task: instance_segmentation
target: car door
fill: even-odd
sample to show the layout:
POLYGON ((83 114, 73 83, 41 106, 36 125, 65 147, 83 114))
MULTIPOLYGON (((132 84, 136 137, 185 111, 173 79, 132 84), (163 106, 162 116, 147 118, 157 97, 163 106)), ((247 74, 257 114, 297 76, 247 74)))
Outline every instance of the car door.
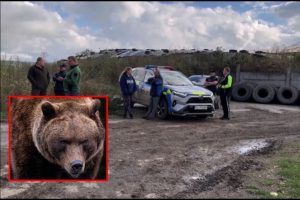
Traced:
POLYGON ((133 68, 133 73, 132 73, 134 78, 136 82, 137 87, 137 91, 134 93, 133 97, 133 101, 138 103, 142 103, 143 105, 141 95, 142 91, 141 89, 142 87, 145 74, 145 70, 144 69, 140 69, 136 68, 134 70, 133 68))
POLYGON ((147 70, 145 76, 144 80, 142 82, 143 84, 141 86, 141 99, 144 105, 149 105, 150 101, 150 93, 151 85, 148 81, 149 78, 154 77, 154 74, 152 70, 147 70))

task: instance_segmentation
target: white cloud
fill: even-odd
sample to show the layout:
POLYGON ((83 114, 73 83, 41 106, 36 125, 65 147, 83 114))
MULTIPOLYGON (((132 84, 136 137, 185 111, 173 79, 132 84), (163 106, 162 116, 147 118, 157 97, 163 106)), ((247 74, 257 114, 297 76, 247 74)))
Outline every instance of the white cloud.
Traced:
MULTIPOLYGON (((299 15, 291 17, 286 26, 276 26, 258 19, 254 12, 250 11, 242 13, 232 10, 231 6, 224 8, 199 8, 180 2, 164 4, 157 2, 68 2, 42 3, 36 4, 25 2, 6 2, 1 4, 1 52, 12 54, 26 54, 36 58, 42 51, 46 51, 51 59, 60 59, 81 51, 87 48, 97 50, 107 48, 196 48, 201 49, 205 48, 214 49, 219 46, 228 49, 260 49, 271 48, 276 44, 299 39, 299 15), (50 5, 58 7, 64 12, 64 17, 52 9, 48 9, 50 5), (287 26, 293 30, 286 30, 287 26)), ((265 8, 266 4, 258 4, 255 6, 265 8)), ((290 4, 281 4, 285 6, 290 6, 290 4)))
MULTIPOLYGON (((299 24, 300 18, 300 3, 298 2, 285 2, 280 4, 272 6, 271 9, 272 12, 282 18, 287 20, 287 26, 286 28, 290 30, 292 32, 299 35, 300 29, 300 22, 299 24)), ((298 37, 299 41, 300 41, 300 40, 298 37)))
POLYGON ((34 59, 31 55, 18 53, 19 54, 12 54, 4 52, 1 52, 1 60, 12 60, 17 61, 15 60, 30 62, 34 60, 35 58, 34 59))
POLYGON ((300 7, 300 3, 298 2, 286 2, 271 6, 271 8, 270 9, 276 14, 283 18, 289 18, 294 17, 299 15, 300 7))
POLYGON ((1 53, 8 55, 20 55, 20 58, 33 58, 34 61, 36 57, 41 55, 42 52, 46 52, 47 58, 51 61, 67 57, 88 48, 90 48, 98 50, 99 47, 112 46, 118 46, 118 44, 106 38, 102 39, 91 35, 90 33, 86 32, 75 25, 65 20, 56 12, 46 10, 44 7, 27 2, 1 2, 1 53), (30 55, 30 57, 23 56, 21 55, 30 55))

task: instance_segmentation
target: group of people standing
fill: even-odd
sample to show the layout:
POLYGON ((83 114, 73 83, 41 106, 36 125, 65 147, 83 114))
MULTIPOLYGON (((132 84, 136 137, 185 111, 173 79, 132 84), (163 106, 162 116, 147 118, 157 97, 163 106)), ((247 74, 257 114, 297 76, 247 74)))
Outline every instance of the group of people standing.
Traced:
MULTIPOLYGON (((217 79, 215 71, 211 72, 210 77, 206 79, 205 87, 213 92, 217 100, 219 95, 220 97, 221 103, 223 111, 223 116, 219 119, 224 120, 229 120, 230 118, 229 113, 230 115, 230 110, 229 106, 233 81, 232 77, 230 74, 230 68, 226 66, 223 70, 223 76, 221 80, 217 79)), ((132 109, 132 95, 136 92, 137 88, 136 83, 132 75, 132 67, 127 67, 121 74, 119 80, 121 90, 123 98, 124 103, 124 109, 123 118, 127 118, 127 113, 131 119, 133 118, 132 109)), ((143 118, 148 120, 154 118, 157 110, 157 108, 163 88, 163 82, 162 78, 158 69, 155 69, 154 73, 154 77, 148 79, 148 83, 151 84, 150 95, 151 96, 148 111, 143 118)))
POLYGON ((210 75, 211 76, 206 79, 205 86, 208 89, 216 96, 215 101, 217 101, 217 103, 214 108, 218 108, 218 106, 219 96, 220 98, 223 111, 223 116, 219 119, 225 120, 229 120, 230 118, 230 109, 229 105, 231 96, 231 92, 233 84, 233 80, 231 75, 230 74, 230 68, 226 66, 223 70, 223 75, 220 81, 219 79, 218 79, 215 71, 211 71, 210 75))
MULTIPOLYGON (((55 83, 54 90, 56 96, 76 96, 80 95, 80 85, 81 71, 75 56, 68 56, 68 64, 61 64, 59 67, 59 71, 52 78, 55 83), (67 71, 67 66, 69 68, 67 71)), ((50 75, 48 70, 45 66, 45 61, 42 57, 38 57, 36 63, 30 68, 28 72, 27 77, 31 84, 31 95, 36 96, 43 96, 47 95, 47 91, 50 80, 50 75)))
MULTIPOLYGON (((132 75, 132 69, 131 67, 127 67, 121 74, 119 80, 121 90, 124 104, 124 109, 123 118, 127 118, 127 114, 129 114, 129 116, 132 120, 133 116, 131 107, 132 103, 132 97, 137 88, 135 80, 132 75)), ((163 82, 162 78, 158 69, 157 68, 154 72, 154 77, 148 79, 148 83, 151 84, 150 95, 151 96, 150 101, 150 103, 147 114, 142 118, 149 120, 155 118, 155 116, 160 97, 163 89, 163 82)))
MULTIPOLYGON (((59 72, 55 73, 52 78, 55 83, 54 91, 56 96, 76 96, 80 95, 80 85, 81 71, 79 65, 75 56, 68 56, 68 64, 61 64, 59 67, 59 72)), ((230 74, 230 68, 226 66, 223 70, 223 79, 219 82, 214 71, 212 72, 210 77, 206 81, 206 87, 212 91, 215 96, 220 95, 221 103, 223 110, 222 120, 230 120, 229 111, 229 105, 233 80, 230 74)), ((50 75, 45 65, 45 61, 42 57, 38 57, 36 63, 29 70, 27 76, 32 86, 31 95, 36 96, 42 96, 47 95, 47 89, 50 82, 50 75)), ((131 119, 133 118, 132 109, 132 96, 137 90, 137 86, 132 74, 132 67, 128 67, 120 74, 119 81, 124 102, 124 110, 123 117, 127 118, 128 114, 131 119)), ((148 82, 151 86, 150 93, 150 102, 148 111, 143 118, 149 120, 155 118, 157 108, 163 89, 163 81, 158 68, 154 72, 154 77, 149 78, 148 82)))

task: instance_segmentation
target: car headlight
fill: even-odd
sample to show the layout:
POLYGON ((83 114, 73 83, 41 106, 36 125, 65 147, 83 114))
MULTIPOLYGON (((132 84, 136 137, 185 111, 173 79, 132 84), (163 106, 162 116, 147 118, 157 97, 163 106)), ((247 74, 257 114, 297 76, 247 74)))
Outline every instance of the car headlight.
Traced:
POLYGON ((179 96, 179 97, 183 97, 183 98, 187 96, 188 94, 182 92, 174 91, 173 90, 173 94, 179 96))

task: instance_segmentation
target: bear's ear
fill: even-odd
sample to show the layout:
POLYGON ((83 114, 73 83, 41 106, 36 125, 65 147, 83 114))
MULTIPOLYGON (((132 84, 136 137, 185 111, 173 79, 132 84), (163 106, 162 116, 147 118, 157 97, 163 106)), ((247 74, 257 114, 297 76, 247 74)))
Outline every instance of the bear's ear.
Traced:
POLYGON ((90 114, 95 115, 98 110, 100 109, 101 103, 99 99, 93 99, 90 109, 90 114))
POLYGON ((47 101, 45 102, 41 105, 41 108, 45 119, 48 120, 49 120, 55 117, 57 113, 58 108, 56 107, 58 106, 56 106, 51 103, 47 101))

